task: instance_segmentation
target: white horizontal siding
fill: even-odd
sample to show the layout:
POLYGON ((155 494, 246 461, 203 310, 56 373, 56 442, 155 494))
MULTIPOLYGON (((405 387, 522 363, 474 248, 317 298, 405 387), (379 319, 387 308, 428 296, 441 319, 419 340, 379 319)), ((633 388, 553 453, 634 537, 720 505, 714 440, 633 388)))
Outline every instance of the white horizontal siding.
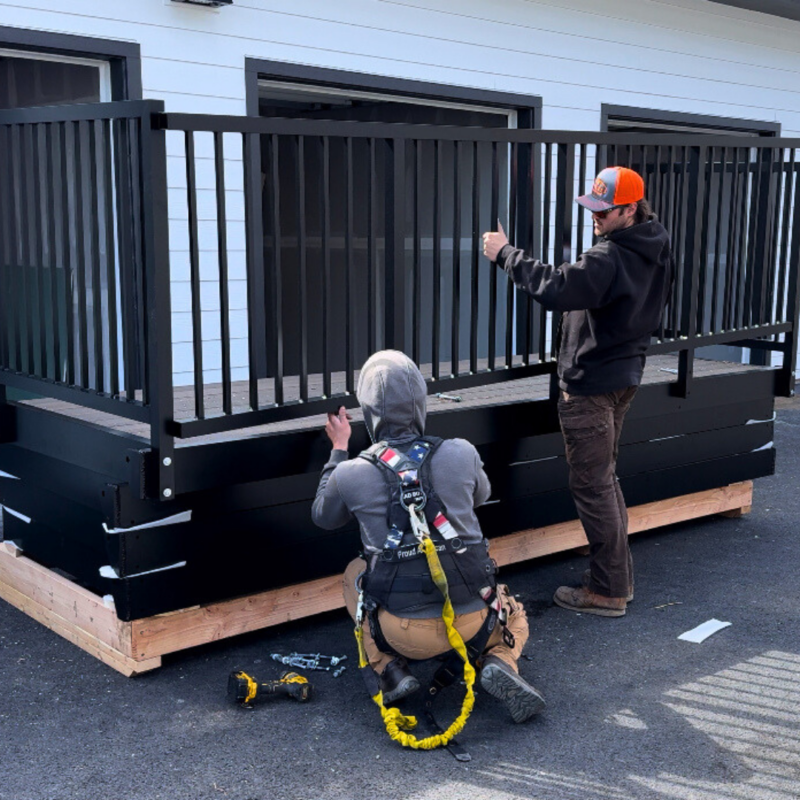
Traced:
MULTIPOLYGON (((169 111, 236 115, 245 114, 244 58, 249 57, 543 97, 543 126, 555 129, 598 129, 602 103, 691 113, 780 122, 786 136, 800 136, 800 23, 699 0, 535 0, 352 0, 336 3, 325 0, 240 0, 218 12, 155 1, 71 0, 55 10, 53 0, 0 1, 0 17, 4 25, 139 42, 142 54, 142 78, 145 97, 164 100, 169 111)), ((189 314, 191 307, 183 136, 168 136, 168 170, 176 380, 192 380, 189 314)), ((241 137, 225 136, 226 208, 233 336, 238 346, 236 367, 246 368, 246 300, 241 151, 241 137)), ((208 313, 220 307, 216 246, 216 186, 211 135, 195 136, 202 308, 208 313)), ((217 329, 204 319, 203 329, 208 337, 217 329)), ((207 381, 219 366, 209 359, 207 381)))

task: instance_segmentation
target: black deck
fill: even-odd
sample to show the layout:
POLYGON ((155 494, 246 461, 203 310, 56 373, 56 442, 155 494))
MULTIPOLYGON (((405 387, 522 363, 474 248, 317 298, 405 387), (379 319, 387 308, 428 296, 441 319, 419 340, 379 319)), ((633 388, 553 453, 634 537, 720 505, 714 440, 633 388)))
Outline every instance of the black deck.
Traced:
MULTIPOLYGON (((319 531, 309 520, 320 469, 330 453, 321 415, 184 441, 175 450, 176 497, 168 502, 145 498, 151 457, 145 428, 106 414, 52 400, 33 400, 14 405, 14 441, 0 445, 0 469, 15 477, 0 480, 5 516, 5 537, 18 543, 30 557, 66 573, 96 593, 113 595, 121 619, 134 619, 334 574, 359 550, 359 536, 354 524, 334 532, 319 531), (136 527, 191 511, 191 520, 144 528, 136 527), (101 577, 102 567, 112 568, 119 577, 101 577)), ((683 399, 673 393, 677 357, 657 355, 649 360, 644 382, 625 424, 618 469, 628 505, 636 505, 774 473, 772 438, 775 372, 761 367, 697 360, 692 394, 683 399)), ((459 391, 460 403, 429 397, 429 434, 466 437, 478 447, 493 485, 492 501, 479 511, 483 528, 490 537, 575 518, 554 403, 549 398, 549 379, 541 376, 459 391)), ((367 434, 356 410, 352 451, 368 446, 367 434)))

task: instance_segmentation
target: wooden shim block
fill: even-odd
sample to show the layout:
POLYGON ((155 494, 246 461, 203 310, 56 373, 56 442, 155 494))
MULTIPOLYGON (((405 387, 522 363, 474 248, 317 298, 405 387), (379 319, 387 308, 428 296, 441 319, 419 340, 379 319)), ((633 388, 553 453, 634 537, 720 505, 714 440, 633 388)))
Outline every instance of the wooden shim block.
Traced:
POLYGON ((739 518, 750 513, 752 509, 752 505, 748 505, 743 507, 738 508, 727 511, 720 512, 720 515, 725 517, 732 518, 739 518))
POLYGON ((6 541, 0 543, 0 551, 12 557, 13 558, 17 558, 21 556, 23 552, 21 549, 11 542, 4 542, 6 541))
POLYGON ((154 658, 138 662, 115 649, 91 634, 87 633, 73 623, 65 620, 27 596, 0 582, 0 597, 41 624, 127 677, 161 667, 161 658, 154 658))
POLYGON ((132 621, 132 652, 135 659, 147 659, 217 640, 344 607, 340 574, 296 585, 183 611, 132 621))
MULTIPOLYGON (((752 481, 746 481, 728 486, 629 508, 629 534, 743 507, 752 504, 752 481)), ((581 524, 578 519, 542 528, 526 530, 491 540, 491 554, 500 566, 519 562, 570 549, 586 546, 588 543, 581 524)))
POLYGON ((114 609, 105 606, 102 598, 22 555, 15 557, 4 547, 0 552, 0 597, 5 589, 11 590, 35 603, 36 607, 48 612, 63 620, 66 625, 82 630, 85 634, 106 644, 113 650, 127 657, 132 656, 128 623, 121 622, 117 617, 114 609))
MULTIPOLYGON (((21 555, 16 548, 0 547, 0 596, 7 601, 123 674, 128 676, 158 668, 163 655, 206 643, 344 607, 340 575, 333 576, 223 602, 163 614, 127 623, 119 621, 113 609, 105 606, 102 599, 21 555)), ((629 534, 705 516, 749 509, 752 503, 752 480, 725 487, 629 508, 629 534)), ((522 531, 491 540, 491 554, 501 566, 588 545, 580 521, 574 520, 542 528, 522 531)))

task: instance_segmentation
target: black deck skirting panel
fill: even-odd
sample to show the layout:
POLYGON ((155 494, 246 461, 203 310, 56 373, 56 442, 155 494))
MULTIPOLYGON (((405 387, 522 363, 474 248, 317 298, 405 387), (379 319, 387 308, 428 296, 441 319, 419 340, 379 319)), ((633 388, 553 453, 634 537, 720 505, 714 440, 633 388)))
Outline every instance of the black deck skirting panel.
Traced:
MULTIPOLYGON (((171 503, 142 499, 148 455, 133 438, 36 408, 17 406, 14 442, 0 444, 0 469, 16 477, 0 479, 0 503, 32 520, 4 514, 5 535, 35 560, 67 573, 99 595, 113 595, 120 619, 129 620, 335 574, 359 551, 359 538, 355 523, 332 533, 314 527, 309 515, 320 469, 330 449, 320 429, 310 429, 265 437, 209 443, 189 448, 192 457, 179 460, 178 481, 182 493, 171 503), (192 521, 149 528, 126 529, 190 510, 192 521), (100 567, 112 567, 120 578, 100 577, 100 567)), ((632 407, 623 435, 618 470, 628 505, 637 505, 773 474, 773 372, 753 371, 699 378, 689 399, 670 396, 669 383, 643 386, 632 407)), ((477 444, 493 485, 492 503, 478 510, 481 522, 489 538, 576 518, 575 510, 567 488, 567 474, 554 406, 544 399, 431 414, 429 432, 467 437, 477 444)), ((363 426, 357 426, 353 452, 366 443, 363 426)))

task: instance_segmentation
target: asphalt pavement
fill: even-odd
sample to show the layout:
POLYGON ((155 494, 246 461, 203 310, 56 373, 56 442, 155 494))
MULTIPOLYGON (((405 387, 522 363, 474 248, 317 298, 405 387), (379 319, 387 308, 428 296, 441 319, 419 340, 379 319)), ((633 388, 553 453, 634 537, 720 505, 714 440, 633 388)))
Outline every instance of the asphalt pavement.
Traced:
MULTIPOLYGON (((0 600, 0 800, 517 800, 796 800, 800 795, 800 491, 800 404, 781 400, 776 422, 777 475, 756 481, 752 514, 737 519, 714 517, 633 536, 637 594, 625 618, 613 619, 574 614, 551 604, 552 591, 561 583, 577 581, 586 563, 570 553, 503 570, 503 577, 528 608, 532 631, 520 672, 543 692, 549 704, 541 717, 515 726, 502 705, 482 692, 460 741, 473 758, 460 764, 448 752, 409 751, 390 741, 356 671, 352 626, 342 611, 164 657, 162 669, 128 680, 0 600), (338 679, 326 672, 309 672, 316 694, 308 704, 280 696, 246 711, 226 699, 227 674, 240 667, 261 681, 276 678, 282 668, 269 655, 294 651, 347 655, 348 669, 338 679), (711 618, 732 623, 699 645, 679 640, 678 635, 711 618)), ((457 711, 461 690, 455 687, 441 700, 437 714, 446 724, 457 711)), ((421 708, 417 700, 403 704, 407 713, 421 708)))

